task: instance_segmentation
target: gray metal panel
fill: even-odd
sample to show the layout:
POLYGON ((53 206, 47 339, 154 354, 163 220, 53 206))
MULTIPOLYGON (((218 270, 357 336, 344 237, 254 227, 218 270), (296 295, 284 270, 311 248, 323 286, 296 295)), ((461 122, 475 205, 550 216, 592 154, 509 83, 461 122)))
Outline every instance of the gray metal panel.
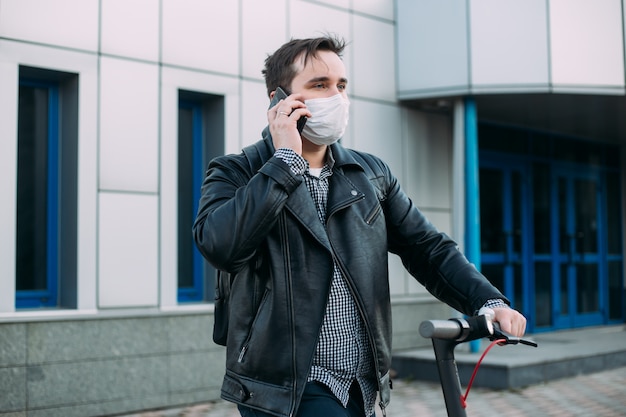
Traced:
POLYGON ((624 34, 622 17, 623 9, 620 0, 583 1, 559 0, 551 0, 549 4, 550 31, 551 75, 554 91, 583 92, 588 88, 590 94, 623 94, 624 83, 624 51, 623 38, 624 34))
POLYGON ((426 95, 442 95, 466 91, 469 86, 467 47, 467 9, 465 0, 443 0, 431 1, 397 0, 397 30, 398 94, 399 98, 413 98, 426 95))
POLYGON ((549 80, 547 12, 546 0, 526 0, 522 2, 515 0, 483 0, 470 2, 470 42, 471 80, 472 88, 479 88, 483 90, 506 87, 532 89, 542 88, 546 91, 549 87, 549 80))

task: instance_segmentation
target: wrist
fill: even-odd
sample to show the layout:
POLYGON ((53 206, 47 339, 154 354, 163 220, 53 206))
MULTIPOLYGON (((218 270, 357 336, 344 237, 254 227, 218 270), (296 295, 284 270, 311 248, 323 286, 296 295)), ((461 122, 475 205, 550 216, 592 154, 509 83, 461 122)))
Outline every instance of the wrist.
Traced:
POLYGON ((293 149, 289 148, 278 148, 275 153, 274 156, 286 163, 289 167, 291 171, 294 175, 303 175, 307 167, 307 163, 305 159, 300 155, 296 153, 293 149))

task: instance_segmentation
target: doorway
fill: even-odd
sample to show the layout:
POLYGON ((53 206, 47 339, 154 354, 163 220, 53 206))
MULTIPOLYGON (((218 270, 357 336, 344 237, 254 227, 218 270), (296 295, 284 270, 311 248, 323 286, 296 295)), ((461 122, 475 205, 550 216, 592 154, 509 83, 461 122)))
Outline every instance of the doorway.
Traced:
POLYGON ((552 228, 551 232, 552 264, 553 324, 555 328, 566 328, 602 324, 604 320, 602 312, 606 303, 606 275, 603 270, 602 257, 605 229, 601 216, 603 196, 603 189, 600 176, 595 172, 583 169, 554 167, 552 178, 552 228))
POLYGON ((623 321, 623 259, 622 250, 619 166, 598 165, 609 152, 602 144, 569 142, 570 148, 581 147, 577 155, 593 155, 595 163, 583 163, 579 160, 567 160, 564 153, 551 153, 549 149, 557 149, 545 135, 541 137, 519 130, 512 134, 504 128, 479 130, 480 165, 481 263, 483 272, 509 299, 514 307, 527 317, 529 331, 544 331, 604 324, 623 321))

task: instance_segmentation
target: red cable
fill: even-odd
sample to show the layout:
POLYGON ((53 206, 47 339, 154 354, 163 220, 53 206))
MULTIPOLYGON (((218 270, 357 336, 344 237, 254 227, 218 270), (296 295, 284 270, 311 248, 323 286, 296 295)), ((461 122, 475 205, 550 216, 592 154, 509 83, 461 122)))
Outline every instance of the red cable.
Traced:
POLYGON ((465 394, 461 396, 461 403, 463 408, 467 408, 467 398, 475 377, 477 373, 479 367, 482 361, 491 348, 497 344, 506 343, 506 339, 498 339, 491 342, 490 344, 485 350, 478 361, 475 367, 467 387, 465 394))

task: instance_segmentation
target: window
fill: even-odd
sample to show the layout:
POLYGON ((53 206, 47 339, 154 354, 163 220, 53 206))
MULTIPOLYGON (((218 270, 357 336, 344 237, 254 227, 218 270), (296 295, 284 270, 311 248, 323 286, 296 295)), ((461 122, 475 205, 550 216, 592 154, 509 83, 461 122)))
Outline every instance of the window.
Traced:
POLYGON ((18 112, 18 133, 16 255, 16 308, 64 307, 76 308, 76 207, 77 131, 77 79, 75 75, 20 66, 18 112))
POLYGON ((208 162, 214 157, 223 154, 224 130, 224 112, 223 97, 186 91, 179 91, 178 128, 178 301, 182 303, 213 300, 215 270, 205 261, 195 246, 191 231, 198 207, 201 186, 208 162))

